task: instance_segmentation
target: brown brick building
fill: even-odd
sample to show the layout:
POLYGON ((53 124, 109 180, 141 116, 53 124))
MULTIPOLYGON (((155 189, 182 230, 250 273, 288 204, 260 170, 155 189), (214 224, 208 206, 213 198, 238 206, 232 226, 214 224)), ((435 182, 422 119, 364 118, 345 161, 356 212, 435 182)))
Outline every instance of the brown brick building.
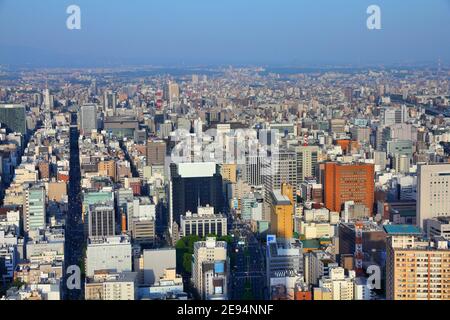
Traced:
POLYGON ((324 164, 324 190, 325 206, 330 210, 340 212, 343 204, 347 201, 353 201, 359 204, 364 204, 369 210, 371 216, 373 212, 374 198, 374 164, 345 164, 328 162, 324 164))

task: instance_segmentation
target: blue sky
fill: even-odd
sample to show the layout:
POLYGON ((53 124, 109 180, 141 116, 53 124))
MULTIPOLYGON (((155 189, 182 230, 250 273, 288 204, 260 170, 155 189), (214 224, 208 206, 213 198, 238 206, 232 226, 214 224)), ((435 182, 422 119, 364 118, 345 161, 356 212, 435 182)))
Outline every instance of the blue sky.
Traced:
POLYGON ((444 63, 450 63, 450 0, 202 0, 4 0, 0 0, 0 64, 33 65, 63 65, 70 66, 116 64, 169 64, 173 65, 246 64, 291 65, 409 63, 437 61, 439 57, 444 63), (366 27, 366 8, 372 4, 380 5, 382 12, 382 30, 369 31, 366 27), (66 8, 72 4, 80 5, 82 15, 82 30, 71 30, 66 29, 66 8))

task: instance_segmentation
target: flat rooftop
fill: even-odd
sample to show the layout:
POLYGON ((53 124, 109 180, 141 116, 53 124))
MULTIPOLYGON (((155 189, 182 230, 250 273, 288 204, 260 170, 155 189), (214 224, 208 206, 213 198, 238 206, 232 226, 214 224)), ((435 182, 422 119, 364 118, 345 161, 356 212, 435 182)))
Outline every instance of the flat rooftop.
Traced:
POLYGON ((384 228, 385 232, 390 235, 420 235, 422 234, 422 230, 418 227, 413 225, 385 225, 384 228))

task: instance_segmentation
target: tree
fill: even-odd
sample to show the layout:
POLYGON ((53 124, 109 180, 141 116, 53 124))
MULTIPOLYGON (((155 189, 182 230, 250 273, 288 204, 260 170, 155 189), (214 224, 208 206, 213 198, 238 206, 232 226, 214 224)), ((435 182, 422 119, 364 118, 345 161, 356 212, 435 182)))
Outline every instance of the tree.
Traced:
POLYGON ((192 254, 188 253, 185 253, 183 256, 183 268, 185 273, 191 274, 192 272, 192 254))

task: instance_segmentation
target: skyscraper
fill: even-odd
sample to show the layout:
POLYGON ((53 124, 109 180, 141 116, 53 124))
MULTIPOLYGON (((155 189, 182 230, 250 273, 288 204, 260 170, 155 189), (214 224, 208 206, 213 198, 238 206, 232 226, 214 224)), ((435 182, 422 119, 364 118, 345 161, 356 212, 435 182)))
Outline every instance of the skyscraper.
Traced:
POLYGON ((272 155, 271 159, 265 159, 266 161, 263 168, 264 174, 263 178, 264 184, 264 200, 265 198, 264 215, 263 220, 270 221, 270 216, 272 203, 270 193, 271 195, 272 190, 281 189, 283 183, 286 183, 292 186, 293 200, 296 196, 297 184, 297 156, 294 151, 286 150, 280 150, 272 155))
POLYGON ((448 246, 448 241, 442 238, 435 238, 432 242, 419 238, 413 226, 407 226, 408 228, 393 225, 384 227, 390 236, 387 244, 386 267, 386 298, 389 300, 450 300, 450 274, 448 271, 450 267, 450 250, 448 246), (413 232, 399 232, 400 229, 409 230, 413 232))
POLYGON ((93 130, 97 130, 97 109, 96 105, 92 104, 89 104, 81 106, 80 111, 80 128, 81 134, 86 135, 90 135, 90 134, 93 130))
POLYGON ((315 172, 317 164, 318 158, 319 148, 316 146, 300 146, 296 147, 297 157, 297 166, 298 164, 297 173, 297 181, 300 185, 307 178, 315 177, 315 172))
POLYGON ((0 104, 0 123, 7 127, 10 131, 19 133, 26 134, 27 130, 26 119, 26 111, 24 105, 14 104, 0 104))
POLYGON ((25 226, 24 226, 26 231, 29 232, 33 230, 41 229, 45 228, 46 224, 46 198, 45 187, 36 186, 31 188, 26 191, 26 195, 25 212, 26 217, 25 226))
POLYGON ((194 252, 192 262, 192 282, 203 300, 226 300, 228 292, 229 262, 227 255, 227 243, 223 241, 218 241, 214 238, 207 238, 206 241, 202 241, 194 243, 194 252))
POLYGON ((89 237, 99 238, 111 236, 114 236, 116 232, 115 215, 114 207, 111 202, 111 205, 102 204, 92 205, 89 211, 89 237))
POLYGON ((222 179, 219 166, 215 163, 190 163, 170 164, 171 177, 170 186, 170 223, 176 221, 180 226, 180 216, 189 211, 196 214, 198 207, 204 207, 208 205, 214 208, 214 212, 222 212, 223 208, 222 179))
POLYGON ((349 164, 333 163, 329 162, 324 165, 325 169, 324 175, 325 201, 325 206, 330 210, 340 212, 343 204, 347 201, 354 201, 355 203, 362 204, 368 209, 372 216, 374 201, 374 164, 349 164))
POLYGON ((281 190, 273 190, 271 193, 272 202, 271 211, 271 228, 273 233, 277 235, 277 237, 289 239, 293 237, 293 219, 294 207, 292 199, 293 195, 292 186, 283 183, 281 190))
POLYGON ((165 161, 166 151, 166 143, 162 140, 154 140, 150 139, 147 143, 146 154, 147 152, 147 157, 146 161, 148 166, 159 165, 164 165, 165 161))
POLYGON ((426 219, 430 219, 440 217, 450 216, 450 164, 433 164, 431 165, 420 165, 418 169, 417 196, 417 205, 416 218, 417 223, 420 227, 424 227, 424 223, 426 219))

